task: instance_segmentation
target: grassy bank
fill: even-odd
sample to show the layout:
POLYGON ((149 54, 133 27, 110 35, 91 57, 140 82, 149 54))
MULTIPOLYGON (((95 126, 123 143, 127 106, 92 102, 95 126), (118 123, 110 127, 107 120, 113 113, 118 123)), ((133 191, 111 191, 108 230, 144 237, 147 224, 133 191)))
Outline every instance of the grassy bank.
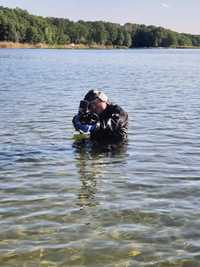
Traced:
POLYGON ((0 42, 0 48, 33 48, 38 49, 36 48, 53 49, 91 49, 104 49, 123 48, 127 48, 124 46, 119 47, 117 46, 115 47, 111 45, 93 45, 79 44, 75 44, 57 45, 50 45, 43 43, 32 44, 26 43, 7 42, 0 42))
MULTIPOLYGON (((8 42, 0 42, 0 48, 24 48, 29 49, 27 48, 42 49, 115 49, 119 48, 123 49, 127 49, 127 47, 126 46, 122 46, 104 45, 99 45, 93 44, 95 45, 78 44, 74 44, 58 45, 50 45, 43 43, 32 44, 26 43, 8 42)), ((199 49, 200 47, 194 46, 180 46, 174 47, 174 46, 170 48, 185 49, 199 49)), ((163 47, 158 47, 161 48, 163 47)))

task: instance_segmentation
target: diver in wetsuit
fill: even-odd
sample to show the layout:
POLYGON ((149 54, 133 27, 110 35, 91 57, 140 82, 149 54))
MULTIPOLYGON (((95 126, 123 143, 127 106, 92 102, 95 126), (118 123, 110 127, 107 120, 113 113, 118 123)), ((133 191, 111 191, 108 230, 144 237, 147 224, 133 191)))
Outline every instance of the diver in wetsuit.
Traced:
POLYGON ((91 90, 85 95, 84 99, 80 103, 79 110, 78 114, 74 116, 73 120, 73 124, 76 130, 82 133, 86 134, 90 134, 91 140, 104 143, 106 142, 110 142, 114 143, 126 140, 127 139, 128 125, 128 114, 118 105, 113 104, 109 101, 107 96, 103 92, 91 90))

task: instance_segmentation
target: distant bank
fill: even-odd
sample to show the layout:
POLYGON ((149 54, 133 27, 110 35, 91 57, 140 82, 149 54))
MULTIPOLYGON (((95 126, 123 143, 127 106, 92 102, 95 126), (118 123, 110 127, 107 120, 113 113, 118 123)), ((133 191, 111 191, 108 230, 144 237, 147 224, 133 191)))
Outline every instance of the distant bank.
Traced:
POLYGON ((0 42, 0 48, 24 48, 46 49, 118 49, 127 49, 127 47, 123 46, 104 45, 96 44, 91 45, 81 44, 67 44, 59 45, 57 44, 53 45, 42 43, 38 43, 34 44, 28 43, 10 42, 2 41, 4 42, 0 42))
POLYGON ((100 48, 157 48, 161 47, 168 48, 189 48, 200 47, 200 35, 195 35, 183 33, 179 33, 160 27, 128 23, 123 25, 102 21, 82 21, 74 22, 67 19, 57 18, 46 18, 29 14, 27 11, 19 9, 20 8, 11 9, 0 6, 0 40, 2 48, 64 48, 68 49, 75 48, 100 48))
MULTIPOLYGON (((42 43, 32 44, 27 43, 9 42, 0 42, 0 49, 4 48, 27 49, 128 49, 128 47, 122 46, 104 45, 94 45, 76 44, 56 45, 50 45, 42 43)), ((200 47, 194 46, 178 46, 172 48, 181 49, 200 49, 200 47)), ((154 47, 146 47, 149 48, 156 48, 154 47)))

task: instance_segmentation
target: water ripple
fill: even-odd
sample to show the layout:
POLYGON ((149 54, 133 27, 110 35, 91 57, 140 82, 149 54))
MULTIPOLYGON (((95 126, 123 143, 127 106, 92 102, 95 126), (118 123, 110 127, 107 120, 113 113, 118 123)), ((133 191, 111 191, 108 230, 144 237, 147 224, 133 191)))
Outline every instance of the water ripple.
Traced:
POLYGON ((200 149, 199 89, 200 81, 199 50, 141 50, 78 50, 4 50, 0 49, 1 82, 0 97, 0 227, 0 265, 5 267, 16 266, 107 266, 174 266, 178 267, 199 266, 200 236, 199 237, 200 217, 199 201, 200 175, 199 161, 200 149), (74 131, 71 120, 77 110, 79 101, 89 89, 103 88, 113 101, 122 105, 129 112, 129 141, 121 146, 93 146, 90 141, 76 142, 73 138, 74 131))

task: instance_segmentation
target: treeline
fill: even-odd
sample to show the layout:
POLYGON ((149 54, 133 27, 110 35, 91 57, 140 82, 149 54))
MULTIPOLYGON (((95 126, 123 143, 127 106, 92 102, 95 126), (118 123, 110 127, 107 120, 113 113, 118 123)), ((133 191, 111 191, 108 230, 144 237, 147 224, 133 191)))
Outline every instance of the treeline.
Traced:
POLYGON ((99 45, 110 45, 116 47, 155 47, 200 46, 200 35, 196 35, 180 33, 165 29, 161 27, 149 26, 128 23, 124 25, 113 23, 100 21, 92 22, 86 22, 81 20, 77 22, 74 22, 67 19, 55 18, 46 18, 39 16, 35 16, 30 14, 26 11, 18 8, 12 9, 0 7, 0 41, 5 41, 34 44, 39 43, 43 43, 51 45, 63 45, 72 43, 76 44, 99 45))

